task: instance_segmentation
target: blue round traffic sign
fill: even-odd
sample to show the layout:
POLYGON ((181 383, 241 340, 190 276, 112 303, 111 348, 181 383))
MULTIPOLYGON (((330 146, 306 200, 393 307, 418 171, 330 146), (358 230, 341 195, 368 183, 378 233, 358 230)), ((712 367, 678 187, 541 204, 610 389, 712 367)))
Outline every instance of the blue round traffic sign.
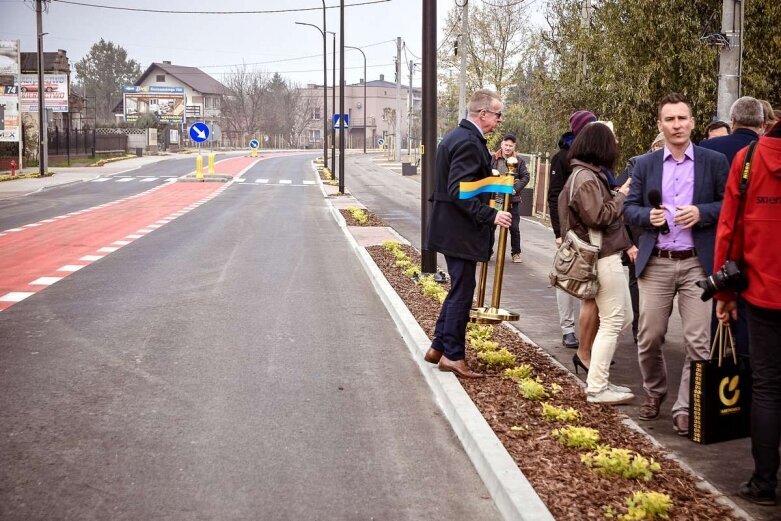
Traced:
POLYGON ((206 141, 209 137, 210 131, 209 127, 205 123, 201 122, 195 122, 189 129, 189 133, 190 137, 194 142, 199 143, 206 141))
POLYGON ((380 138, 377 141, 378 145, 383 145, 384 143, 384 139, 380 138))
POLYGON ((259 148, 259 141, 256 139, 252 139, 249 143, 249 147, 252 149, 256 149, 259 148))

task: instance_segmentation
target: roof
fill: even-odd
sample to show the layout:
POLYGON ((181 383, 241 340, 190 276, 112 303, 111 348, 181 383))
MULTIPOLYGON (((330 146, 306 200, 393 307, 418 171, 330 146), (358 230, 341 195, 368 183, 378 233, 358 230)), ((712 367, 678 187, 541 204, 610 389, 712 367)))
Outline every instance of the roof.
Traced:
MULTIPOLYGON (((43 68, 45 73, 70 73, 70 66, 65 50, 60 50, 56 52, 43 52, 44 67, 43 68)), ((38 69, 38 59, 37 52, 21 52, 20 57, 21 73, 37 73, 38 69)))
POLYGON ((183 66, 166 63, 158 63, 156 62, 151 64, 135 82, 136 86, 141 83, 150 75, 155 68, 157 68, 174 77, 195 91, 204 94, 221 94, 225 91, 225 87, 218 81, 196 67, 183 66))

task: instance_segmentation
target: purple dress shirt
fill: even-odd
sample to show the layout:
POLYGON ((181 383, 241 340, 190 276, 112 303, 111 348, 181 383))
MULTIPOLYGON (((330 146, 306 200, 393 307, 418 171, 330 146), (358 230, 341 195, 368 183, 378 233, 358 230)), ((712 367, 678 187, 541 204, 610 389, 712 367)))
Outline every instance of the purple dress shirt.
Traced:
POLYGON ((674 224, 674 218, 676 211, 676 206, 684 206, 693 204, 694 186, 694 155, 693 146, 690 142, 685 152, 685 156, 680 162, 674 159, 668 148, 664 146, 662 184, 662 203, 665 208, 667 222, 671 232, 665 235, 659 234, 657 239, 656 246, 659 250, 682 251, 694 249, 693 237, 691 228, 685 230, 674 224))

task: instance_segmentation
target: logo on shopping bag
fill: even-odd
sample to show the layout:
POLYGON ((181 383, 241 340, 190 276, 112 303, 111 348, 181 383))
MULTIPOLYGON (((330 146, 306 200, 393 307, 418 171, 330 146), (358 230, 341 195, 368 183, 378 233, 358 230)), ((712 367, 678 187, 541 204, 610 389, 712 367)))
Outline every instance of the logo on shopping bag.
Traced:
POLYGON ((731 377, 727 376, 722 379, 719 386, 719 396, 722 403, 727 407, 732 407, 739 401, 740 395, 740 390, 738 389, 739 381, 739 374, 731 377), (731 395, 728 399, 725 389, 731 395))

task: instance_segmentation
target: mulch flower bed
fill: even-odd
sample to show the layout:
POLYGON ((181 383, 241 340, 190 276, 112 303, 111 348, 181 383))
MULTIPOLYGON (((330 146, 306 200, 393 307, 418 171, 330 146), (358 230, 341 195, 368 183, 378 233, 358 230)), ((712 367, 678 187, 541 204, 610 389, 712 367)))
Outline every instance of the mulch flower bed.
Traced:
POLYGON ((361 226, 370 227, 385 226, 385 225, 381 218, 369 211, 364 209, 361 210, 366 217, 366 221, 362 223, 355 219, 351 211, 344 209, 340 209, 339 211, 344 218, 348 226, 361 226))
MULTIPOLYGON (((532 377, 539 377, 547 390, 554 383, 561 387, 560 391, 541 401, 532 401, 521 396, 516 382, 502 376, 503 370, 481 363, 473 349, 467 348, 467 363, 490 376, 480 380, 461 380, 462 385, 539 495, 557 520, 605 519, 606 507, 611 507, 616 516, 627 513, 626 499, 638 491, 654 491, 669 495, 673 503, 669 520, 726 520, 737 519, 728 508, 717 503, 714 495, 699 488, 693 477, 640 434, 623 424, 622 417, 613 406, 587 404, 584 392, 569 372, 554 364, 542 350, 524 343, 517 334, 505 327, 495 325, 492 339, 517 356, 516 365, 528 364, 533 367, 532 377), (552 436, 551 431, 569 423, 546 420, 541 411, 543 401, 562 408, 571 407, 580 412, 581 419, 568 424, 598 429, 601 438, 600 442, 618 448, 630 449, 659 463, 661 468, 650 481, 595 474, 581 460, 581 455, 590 451, 564 447, 552 436)), ((441 304, 434 298, 423 295, 419 286, 395 264, 395 256, 380 245, 367 248, 377 265, 431 339, 441 304)), ((399 246, 416 265, 420 266, 420 255, 413 247, 399 246)))

